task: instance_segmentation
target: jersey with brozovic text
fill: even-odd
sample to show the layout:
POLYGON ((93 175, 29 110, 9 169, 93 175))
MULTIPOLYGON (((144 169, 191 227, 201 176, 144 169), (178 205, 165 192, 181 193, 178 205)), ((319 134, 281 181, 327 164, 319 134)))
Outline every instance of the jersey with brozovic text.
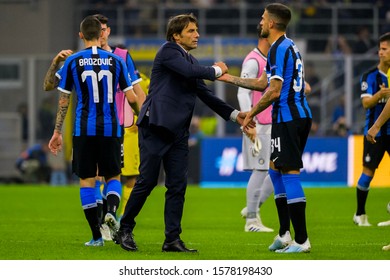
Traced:
POLYGON ((73 136, 95 136, 118 137, 122 137, 122 129, 118 117, 115 99, 118 84, 122 92, 132 88, 132 83, 125 62, 119 56, 94 46, 78 52, 68 57, 63 66, 56 74, 60 79, 58 90, 70 94, 74 88, 77 96, 73 136))
POLYGON ((273 104, 272 119, 273 123, 277 123, 288 122, 296 119, 305 118, 312 118, 312 114, 304 93, 305 86, 304 79, 304 70, 302 57, 297 47, 292 40, 283 35, 277 41, 272 44, 268 54, 267 64, 266 68, 268 80, 277 79, 283 81, 280 96, 273 104))
MULTIPOLYGON (((386 74, 377 68, 374 68, 364 73, 361 77, 361 98, 367 97, 371 97, 379 91, 381 87, 380 87, 383 83, 387 87, 389 86, 388 82, 388 78, 386 74)), ((364 135, 366 135, 368 130, 375 122, 382 111, 385 105, 387 100, 383 98, 373 107, 366 110, 366 117, 364 129, 364 135)), ((377 135, 377 136, 386 135, 390 135, 390 123, 388 120, 381 128, 377 135)))

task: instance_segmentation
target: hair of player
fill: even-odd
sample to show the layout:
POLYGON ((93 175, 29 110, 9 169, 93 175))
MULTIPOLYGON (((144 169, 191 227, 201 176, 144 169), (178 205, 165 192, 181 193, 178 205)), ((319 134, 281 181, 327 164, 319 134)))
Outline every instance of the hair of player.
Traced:
POLYGON ((109 21, 108 17, 105 16, 101 14, 95 14, 94 16, 99 20, 101 24, 105 24, 108 25, 108 21, 109 21))
POLYGON ((80 31, 83 35, 85 40, 90 41, 95 40, 100 38, 101 30, 101 22, 94 16, 88 16, 81 22, 80 27, 80 31))
POLYGON ((183 14, 172 17, 168 20, 166 36, 166 40, 168 41, 175 42, 174 35, 175 34, 179 34, 187 27, 190 22, 195 23, 198 28, 198 21, 196 17, 191 13, 189 14, 183 14))
POLYGON ((265 9, 268 13, 271 19, 275 21, 276 28, 280 31, 286 31, 288 25, 291 19, 291 10, 286 6, 282 4, 278 3, 273 3, 268 5, 267 5, 265 9))
POLYGON ((390 42, 390 32, 387 32, 380 36, 378 44, 378 48, 380 44, 381 43, 387 41, 389 44, 390 42))

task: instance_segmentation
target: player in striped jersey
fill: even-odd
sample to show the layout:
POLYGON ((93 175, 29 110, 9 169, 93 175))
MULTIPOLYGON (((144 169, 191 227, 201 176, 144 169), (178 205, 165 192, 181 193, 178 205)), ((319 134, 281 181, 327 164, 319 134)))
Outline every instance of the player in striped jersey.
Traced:
POLYGON ((305 147, 310 130, 312 121, 311 111, 307 102, 305 94, 304 67, 301 55, 297 47, 292 40, 286 37, 286 30, 291 17, 291 10, 283 4, 275 3, 266 6, 260 24, 262 28, 262 37, 266 38, 271 45, 268 55, 266 70, 260 78, 241 78, 225 74, 218 79, 238 86, 261 91, 266 90, 260 100, 247 115, 243 127, 247 130, 246 124, 272 104, 271 157, 269 173, 274 187, 274 196, 279 218, 279 233, 275 238, 273 243, 269 246, 269 250, 281 253, 294 253, 309 252, 311 248, 306 227, 306 198, 300 180, 300 170, 303 166, 302 159, 302 154, 305 147), (295 237, 292 241, 290 233, 290 220, 294 229, 295 237))
POLYGON ((83 40, 85 49, 67 57, 62 68, 56 74, 59 79, 58 89, 60 93, 55 128, 48 147, 55 156, 62 148, 62 139, 61 130, 69 105, 70 95, 74 89, 77 96, 73 134, 73 156, 72 167, 73 171, 80 179, 80 195, 82 207, 92 233, 92 239, 84 244, 88 246, 103 246, 104 242, 101 236, 95 197, 95 178, 98 168, 100 176, 104 176, 107 183, 107 190, 108 212, 104 220, 113 230, 117 230, 118 226, 115 217, 119 203, 119 199, 116 193, 120 192, 121 186, 120 182, 121 162, 120 156, 122 128, 119 122, 115 100, 118 85, 122 89, 135 112, 139 112, 138 100, 132 88, 131 80, 124 61, 117 56, 100 48, 100 36, 102 31, 100 22, 93 16, 88 16, 81 22, 79 36, 83 40))
MULTIPOLYGON (((383 118, 382 111, 386 115, 385 105, 390 96, 390 92, 387 73, 390 66, 390 33, 385 33, 379 39, 379 64, 374 68, 364 73, 361 78, 361 99, 363 107, 366 109, 366 120, 363 134, 368 136, 364 138, 363 165, 363 169, 356 188, 357 206, 357 210, 353 217, 353 222, 359 226, 370 226, 366 215, 365 206, 369 190, 370 184, 378 167, 386 151, 390 156, 390 122, 383 118)), ((382 226, 390 225, 390 222, 382 222, 377 225, 382 226)))

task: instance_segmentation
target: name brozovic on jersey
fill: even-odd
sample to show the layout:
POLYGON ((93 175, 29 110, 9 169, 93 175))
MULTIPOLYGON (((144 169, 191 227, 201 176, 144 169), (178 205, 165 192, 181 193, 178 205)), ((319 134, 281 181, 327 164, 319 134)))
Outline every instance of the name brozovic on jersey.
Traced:
POLYGON ((74 88, 77 96, 77 102, 75 112, 75 118, 73 136, 97 136, 118 137, 122 137, 122 130, 118 117, 115 99, 118 85, 121 90, 125 91, 132 88, 132 83, 125 62, 118 56, 95 46, 76 53, 67 58, 63 66, 56 74, 60 79, 58 90, 70 94, 74 88))

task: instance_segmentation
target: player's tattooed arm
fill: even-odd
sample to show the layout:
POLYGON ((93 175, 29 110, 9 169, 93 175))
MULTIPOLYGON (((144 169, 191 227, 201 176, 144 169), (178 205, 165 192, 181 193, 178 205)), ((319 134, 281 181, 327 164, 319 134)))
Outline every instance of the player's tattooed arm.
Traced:
POLYGON ((48 70, 45 76, 43 87, 44 91, 48 91, 52 90, 58 86, 59 82, 58 76, 57 78, 55 74, 57 72, 58 68, 58 64, 57 64, 53 61, 48 70))
POLYGON ((70 94, 62 92, 61 91, 58 103, 58 107, 56 119, 55 128, 54 130, 59 133, 61 133, 64 120, 67 113, 70 102, 70 94))
POLYGON ((245 88, 247 89, 263 91, 267 87, 268 83, 268 82, 265 70, 259 78, 244 78, 227 74, 220 76, 217 80, 235 85, 239 87, 245 88))
POLYGON ((55 75, 59 68, 59 64, 64 61, 65 61, 67 57, 74 53, 72 52, 74 51, 67 49, 69 50, 64 50, 60 51, 52 61, 52 62, 45 76, 44 82, 43 84, 43 88, 45 91, 49 91, 54 89, 58 86, 59 82, 59 78, 55 75))
POLYGON ((258 79, 256 78, 244 78, 233 76, 232 77, 232 83, 237 86, 242 87, 249 89, 257 89, 257 86, 256 86, 258 79))

